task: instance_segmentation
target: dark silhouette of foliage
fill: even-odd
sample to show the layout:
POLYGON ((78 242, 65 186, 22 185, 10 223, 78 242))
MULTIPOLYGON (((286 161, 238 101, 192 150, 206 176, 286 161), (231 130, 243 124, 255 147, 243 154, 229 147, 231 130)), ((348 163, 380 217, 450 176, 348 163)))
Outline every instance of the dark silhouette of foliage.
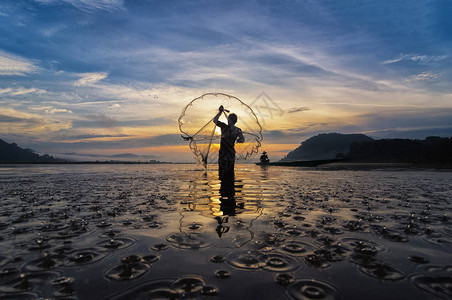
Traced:
POLYGON ((322 134, 312 137, 301 143, 299 147, 289 153, 282 161, 295 160, 315 160, 324 159, 343 158, 344 154, 348 152, 351 144, 355 142, 373 141, 373 139, 363 134, 350 134, 330 133, 322 134))
POLYGON ((350 145, 350 150, 346 157, 352 161, 375 162, 402 163, 427 164, 452 164, 452 138, 428 137, 424 140, 398 139, 386 139, 363 142, 355 142, 350 145))
POLYGON ((40 156, 30 149, 24 149, 20 147, 14 143, 8 143, 0 139, 0 163, 51 163, 64 162, 64 160, 58 159, 55 158, 46 154, 40 156))

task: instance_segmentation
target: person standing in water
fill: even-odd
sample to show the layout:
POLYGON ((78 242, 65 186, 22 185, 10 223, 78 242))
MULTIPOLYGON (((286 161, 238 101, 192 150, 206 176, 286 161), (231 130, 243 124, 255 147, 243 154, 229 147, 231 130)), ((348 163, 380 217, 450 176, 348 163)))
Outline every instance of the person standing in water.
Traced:
POLYGON ((245 140, 241 129, 235 126, 237 120, 237 116, 233 113, 229 114, 227 118, 228 124, 219 121, 219 116, 223 113, 224 109, 222 105, 219 108, 218 114, 214 117, 213 121, 221 130, 221 137, 219 155, 218 163, 219 165, 219 180, 229 180, 234 181, 234 175, 235 157, 236 153, 235 148, 235 143, 243 143, 245 140))

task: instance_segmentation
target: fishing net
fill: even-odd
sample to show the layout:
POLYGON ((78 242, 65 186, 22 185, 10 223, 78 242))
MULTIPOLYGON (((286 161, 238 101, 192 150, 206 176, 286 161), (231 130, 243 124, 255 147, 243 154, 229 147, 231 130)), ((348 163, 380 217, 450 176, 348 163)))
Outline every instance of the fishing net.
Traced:
POLYGON ((229 113, 234 113, 239 117, 235 126, 241 128, 245 139, 244 143, 235 143, 236 156, 236 160, 246 160, 256 153, 261 145, 262 135, 262 128, 257 117, 251 108, 246 104, 236 97, 221 93, 206 93, 190 102, 183 110, 178 120, 180 130, 184 139, 188 141, 191 150, 195 156, 198 162, 206 166, 211 163, 216 163, 220 145, 221 131, 212 120, 218 112, 219 105, 223 105, 225 110, 219 118, 220 121, 227 124, 227 117, 229 113))

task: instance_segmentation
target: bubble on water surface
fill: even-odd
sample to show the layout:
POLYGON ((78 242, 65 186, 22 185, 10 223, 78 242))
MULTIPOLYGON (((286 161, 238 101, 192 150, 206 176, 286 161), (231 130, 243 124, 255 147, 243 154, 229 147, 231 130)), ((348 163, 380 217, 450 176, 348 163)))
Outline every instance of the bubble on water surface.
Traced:
POLYGON ((162 251, 167 249, 170 247, 166 244, 161 243, 157 244, 156 244, 152 246, 151 245, 151 249, 155 251, 162 251))
POLYGON ((378 260, 370 258, 362 261, 359 264, 358 269, 365 274, 379 279, 384 280, 396 281, 404 279, 405 275, 400 271, 394 267, 388 264, 378 260))
POLYGON ((302 279, 297 281, 288 287, 286 294, 290 299, 301 300, 311 300, 315 299, 330 300, 335 300, 342 299, 340 292, 333 286, 321 281, 313 279, 302 279))
POLYGON ((203 278, 202 278, 198 276, 193 276, 189 275, 176 280, 171 284, 170 288, 174 290, 180 295, 184 297, 191 297, 201 292, 206 283, 203 278))
POLYGON ((223 279, 229 278, 231 275, 231 273, 229 271, 225 270, 218 270, 215 272, 215 276, 218 278, 223 279))
POLYGON ((308 243, 299 241, 289 241, 281 245, 281 249, 290 254, 295 255, 301 255, 309 252, 316 248, 312 245, 308 243))
POLYGON ((267 253, 269 254, 265 254, 265 264, 264 269, 269 271, 278 272, 286 272, 293 271, 297 269, 301 266, 301 263, 289 256, 285 256, 277 253, 267 253))
POLYGON ((293 237, 299 236, 304 234, 304 231, 298 229, 293 227, 290 227, 285 230, 285 234, 289 236, 295 236, 293 237))
POLYGON ((380 234, 385 238, 391 241, 398 242, 408 242, 409 238, 405 233, 399 232, 395 230, 390 229, 385 226, 375 225, 373 228, 380 234))
POLYGON ((131 280, 143 275, 150 269, 150 264, 145 261, 141 256, 137 255, 130 255, 121 258, 121 263, 113 267, 105 272, 105 277, 112 280, 122 281, 125 280, 131 280))
POLYGON ((200 223, 196 223, 194 222, 186 227, 191 230, 198 230, 202 228, 203 226, 204 225, 200 223))
POLYGON ((114 230, 111 226, 110 229, 107 231, 102 233, 100 236, 101 237, 113 238, 118 236, 122 233, 121 232, 120 230, 114 230))
POLYGON ((351 249, 353 249, 354 253, 360 255, 367 255, 374 256, 378 254, 379 253, 385 252, 387 251, 387 247, 381 244, 374 241, 361 239, 351 238, 342 238, 340 240, 343 245, 351 249))
POLYGON ((250 251, 243 250, 232 252, 227 255, 227 263, 234 267, 241 269, 254 270, 258 269, 262 269, 275 272, 285 272, 294 270, 300 267, 300 263, 292 257, 283 255, 278 253, 264 253, 261 251, 252 250, 250 251))
POLYGON ((415 263, 422 264, 426 264, 430 262, 429 260, 423 257, 417 256, 409 256, 408 259, 413 262, 415 263))
POLYGON ((98 243, 96 245, 107 250, 116 250, 126 248, 132 245, 136 242, 134 239, 126 238, 110 238, 112 239, 105 240, 98 243))
POLYGON ((186 233, 175 233, 166 237, 165 240, 171 244, 173 246, 177 248, 184 249, 197 249, 204 248, 210 246, 210 243, 208 243, 207 239, 205 239, 203 235, 196 233, 184 234, 186 233))
POLYGON ((211 257, 210 260, 213 263, 223 263, 225 261, 225 257, 221 255, 215 255, 211 257))
POLYGON ((89 264, 97 261, 103 258, 105 256, 104 255, 94 249, 90 248, 85 248, 87 249, 79 249, 71 253, 69 253, 67 258, 66 259, 66 265, 70 266, 77 265, 89 264))
POLYGON ((25 265, 24 269, 28 271, 43 271, 48 270, 59 267, 62 263, 62 262, 54 257, 50 254, 48 253, 44 253, 41 257, 36 259, 29 262, 25 265))
POLYGON ((331 251, 324 249, 318 249, 320 250, 315 250, 314 253, 306 255, 305 257, 305 261, 308 265, 321 269, 326 269, 332 266, 329 262, 331 262, 338 261, 343 259, 342 256, 339 256, 335 253, 331 251))
POLYGON ((160 258, 159 256, 155 255, 147 255, 143 257, 144 260, 149 263, 153 263, 159 260, 160 258))
POLYGON ((77 299, 70 296, 74 296, 75 292, 71 286, 72 281, 73 283, 73 278, 69 277, 60 277, 55 279, 51 282, 55 289, 58 289, 54 292, 54 296, 58 299, 77 299))
POLYGON ((266 264, 265 260, 265 256, 262 252, 254 250, 249 251, 245 250, 238 250, 240 251, 235 251, 228 254, 226 258, 227 263, 234 267, 241 269, 254 270, 259 269, 265 266, 266 264))
POLYGON ((295 277, 291 274, 285 273, 282 273, 275 275, 274 280, 275 278, 275 282, 281 285, 286 286, 293 283, 295 281, 295 277))

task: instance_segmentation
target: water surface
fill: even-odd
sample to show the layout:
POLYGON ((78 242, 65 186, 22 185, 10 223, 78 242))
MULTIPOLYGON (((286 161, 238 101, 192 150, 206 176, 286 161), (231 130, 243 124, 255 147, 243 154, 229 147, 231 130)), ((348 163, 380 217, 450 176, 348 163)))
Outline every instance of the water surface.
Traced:
POLYGON ((0 298, 126 299, 175 299, 179 298, 234 299, 363 299, 448 299, 452 297, 452 232, 450 211, 452 172, 386 169, 362 171, 272 167, 264 168, 252 165, 237 165, 234 200, 230 195, 226 199, 214 168, 204 171, 193 165, 11 165, 0 167, 0 298))

